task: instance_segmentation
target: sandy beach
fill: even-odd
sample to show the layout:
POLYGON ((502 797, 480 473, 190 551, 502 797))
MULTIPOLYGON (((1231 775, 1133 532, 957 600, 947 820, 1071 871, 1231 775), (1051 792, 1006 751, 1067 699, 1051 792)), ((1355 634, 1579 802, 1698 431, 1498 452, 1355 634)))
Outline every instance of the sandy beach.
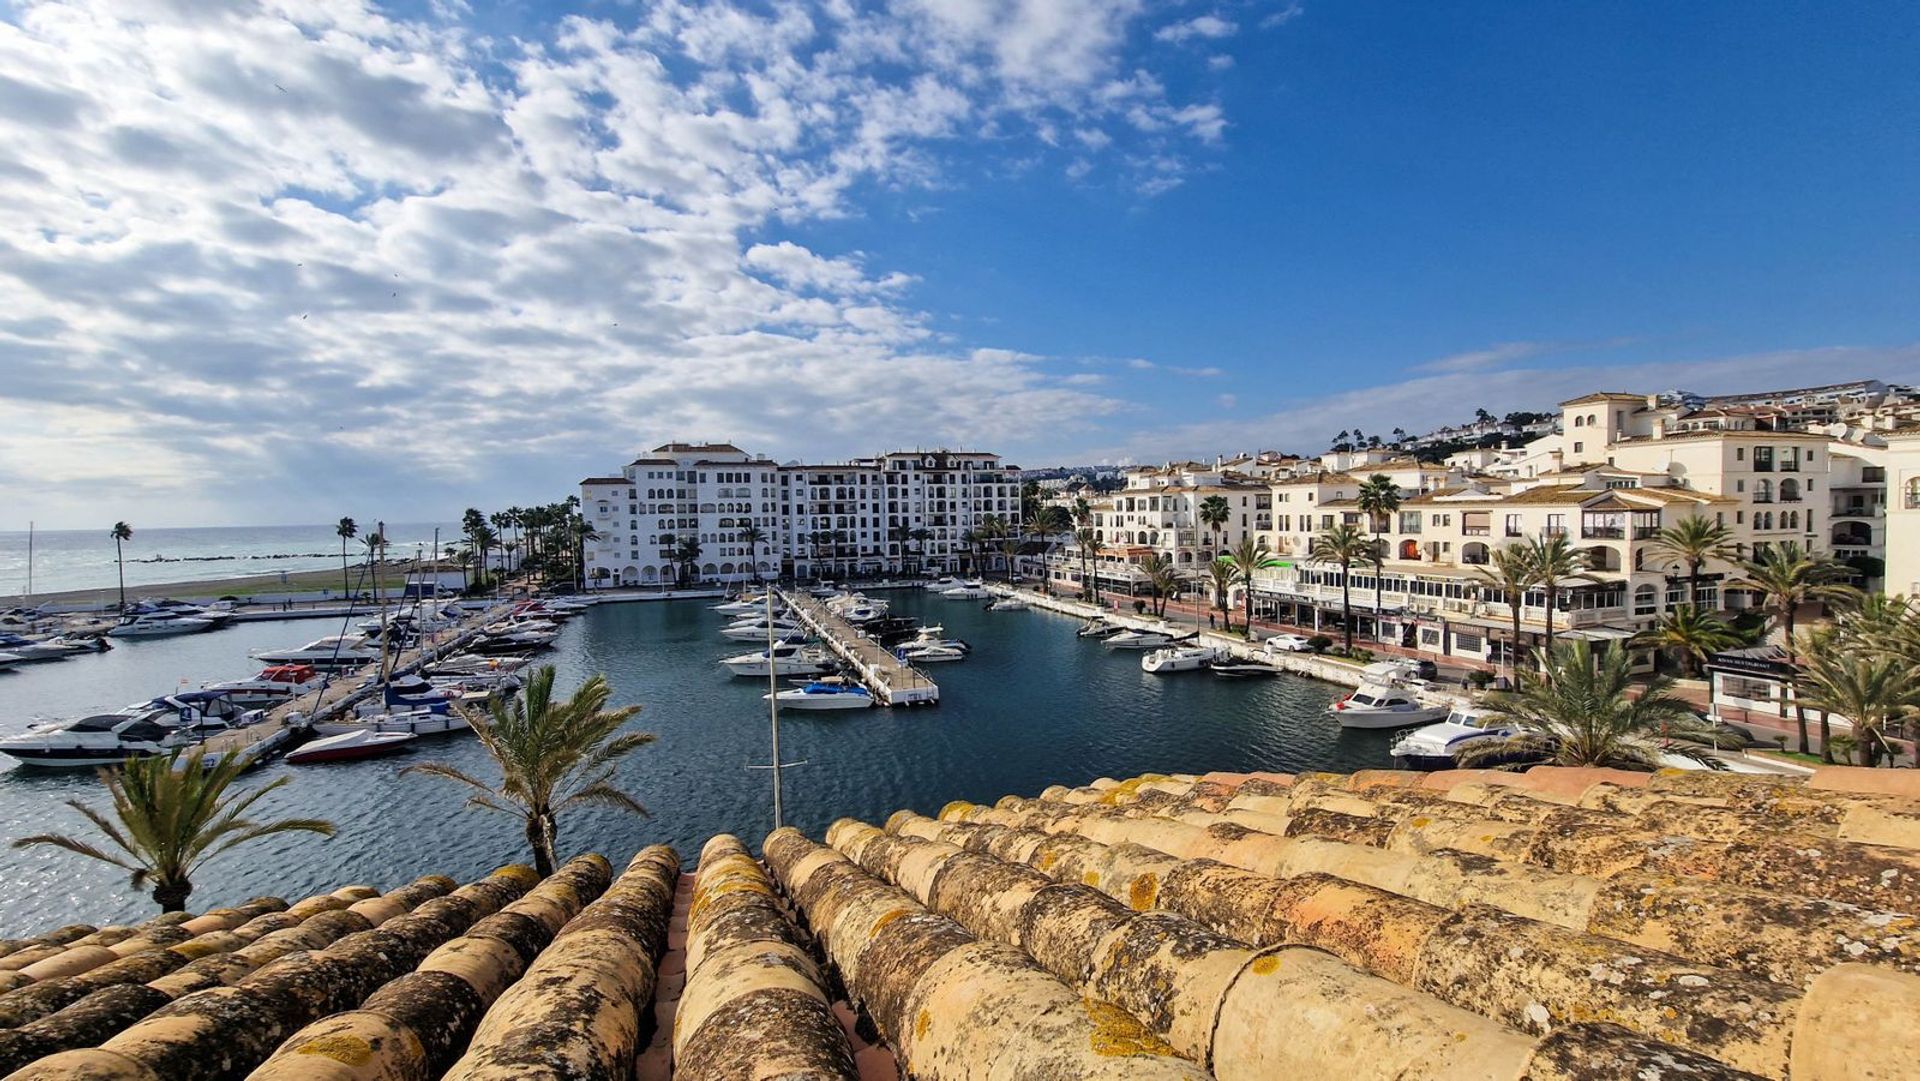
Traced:
MULTIPOLYGON (((327 605, 342 596, 342 575, 338 569, 266 574, 127 586, 127 599, 168 597, 188 601, 212 601, 226 597, 245 598, 260 594, 278 595, 331 591, 328 597, 300 604, 327 605)), ((36 593, 29 597, 18 594, 0 595, 0 608, 46 604, 117 606, 118 584, 110 581, 100 588, 36 593)), ((382 587, 389 592, 398 588, 413 564, 396 562, 382 569, 382 587)), ((363 591, 370 588, 356 572, 354 585, 363 591)))

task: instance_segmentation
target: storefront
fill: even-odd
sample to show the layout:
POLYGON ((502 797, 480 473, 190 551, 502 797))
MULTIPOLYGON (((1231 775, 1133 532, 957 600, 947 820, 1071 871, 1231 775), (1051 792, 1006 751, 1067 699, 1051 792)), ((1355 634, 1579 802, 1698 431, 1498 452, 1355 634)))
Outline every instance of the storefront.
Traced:
POLYGON ((1796 671, 1788 662, 1786 651, 1776 644, 1708 654, 1705 666, 1709 689, 1708 716, 1717 720, 1740 721, 1752 714, 1784 719, 1792 712, 1788 693, 1796 671))

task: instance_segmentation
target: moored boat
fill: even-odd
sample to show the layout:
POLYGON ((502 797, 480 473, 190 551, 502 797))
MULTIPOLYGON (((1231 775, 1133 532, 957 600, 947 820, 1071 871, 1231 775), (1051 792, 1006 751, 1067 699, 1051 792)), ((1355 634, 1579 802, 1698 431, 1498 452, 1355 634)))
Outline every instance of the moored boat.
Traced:
POLYGON ((1220 656, 1220 651, 1217 647, 1188 645, 1184 646, 1169 646, 1153 650, 1142 657, 1140 666, 1144 672, 1155 674, 1199 670, 1207 666, 1220 656))
POLYGON ((1443 705, 1430 705, 1423 703, 1409 690, 1395 686, 1366 682, 1347 697, 1332 704, 1328 711, 1336 717, 1343 728, 1385 730, 1426 724, 1445 716, 1449 710, 1443 705))
POLYGON ((1233 660, 1216 660, 1209 667, 1213 674, 1222 678, 1234 679, 1271 677, 1281 674, 1281 669, 1276 666, 1255 661, 1233 660))
POLYGON ((1124 628, 1100 639, 1102 646, 1111 649, 1132 649, 1147 650, 1156 649, 1172 644, 1173 636, 1161 631, 1124 628))
POLYGON ((301 765, 365 759, 393 754, 404 750, 418 737, 410 732, 360 729, 317 739, 286 755, 285 759, 289 764, 301 765))
MULTIPOLYGON (((1414 770, 1440 770, 1456 768, 1460 752, 1471 745, 1516 734, 1520 729, 1487 710, 1457 702, 1444 719, 1402 735, 1393 744, 1390 752, 1397 765, 1414 770)), ((1508 764, 1497 759, 1475 765, 1495 766, 1508 764)))
POLYGON ((244 706, 270 708, 295 699, 320 688, 326 679, 313 665, 304 664, 269 665, 251 678, 207 683, 204 689, 224 691, 237 703, 244 706))
POLYGON ((871 707, 875 703, 866 688, 848 682, 814 681, 803 686, 762 696, 763 700, 772 700, 786 708, 809 710, 845 710, 871 707))
POLYGON ((360 717, 316 722, 312 725, 314 732, 329 736, 359 731, 380 732, 402 732, 417 735, 442 734, 470 730, 470 725, 456 709, 437 712, 426 710, 414 710, 360 717))
POLYGON ((128 616, 107 632, 110 636, 122 638, 144 638, 176 636, 199 633, 212 629, 214 621, 200 617, 176 614, 170 611, 161 611, 128 616))
POLYGON ((834 667, 833 658, 823 649, 788 643, 775 645, 771 657, 765 649, 724 659, 719 663, 735 676, 806 675, 830 672, 834 667))

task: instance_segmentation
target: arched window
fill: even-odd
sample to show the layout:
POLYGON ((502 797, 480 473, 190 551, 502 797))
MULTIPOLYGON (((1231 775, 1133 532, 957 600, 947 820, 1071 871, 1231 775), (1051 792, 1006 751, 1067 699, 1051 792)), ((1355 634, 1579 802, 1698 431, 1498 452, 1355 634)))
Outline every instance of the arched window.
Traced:
POLYGON ((1780 481, 1779 494, 1781 502, 1797 502, 1800 498, 1799 482, 1795 479, 1787 478, 1780 481))
POLYGON ((1657 588, 1651 584, 1644 584, 1637 587, 1634 592, 1634 615, 1641 616, 1656 614, 1657 606, 1657 588))
POLYGON ((1410 539, 1401 541, 1399 553, 1399 558, 1403 560, 1419 560, 1419 546, 1417 541, 1410 539))
POLYGON ((1577 415, 1574 419, 1574 427, 1579 428, 1584 426, 1584 418, 1577 415))
POLYGON ((1473 565, 1486 565, 1489 561, 1489 550, 1486 544, 1478 542, 1472 542, 1463 546, 1461 559, 1463 563, 1473 565))

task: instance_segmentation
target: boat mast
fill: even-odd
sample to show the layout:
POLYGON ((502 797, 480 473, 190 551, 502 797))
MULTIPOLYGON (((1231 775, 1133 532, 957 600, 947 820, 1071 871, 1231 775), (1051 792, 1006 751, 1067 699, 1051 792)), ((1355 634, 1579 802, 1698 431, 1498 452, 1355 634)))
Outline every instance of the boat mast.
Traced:
POLYGON ((30 520, 29 527, 29 535, 27 551, 27 566, 26 597, 30 598, 33 593, 34 551, 34 523, 30 520))
POLYGON ((767 637, 767 661, 769 685, 769 704, 771 736, 773 796, 773 826, 776 831, 783 826, 781 755, 779 736, 777 665, 775 651, 774 609, 772 601, 774 590, 769 587, 764 594, 767 637))

